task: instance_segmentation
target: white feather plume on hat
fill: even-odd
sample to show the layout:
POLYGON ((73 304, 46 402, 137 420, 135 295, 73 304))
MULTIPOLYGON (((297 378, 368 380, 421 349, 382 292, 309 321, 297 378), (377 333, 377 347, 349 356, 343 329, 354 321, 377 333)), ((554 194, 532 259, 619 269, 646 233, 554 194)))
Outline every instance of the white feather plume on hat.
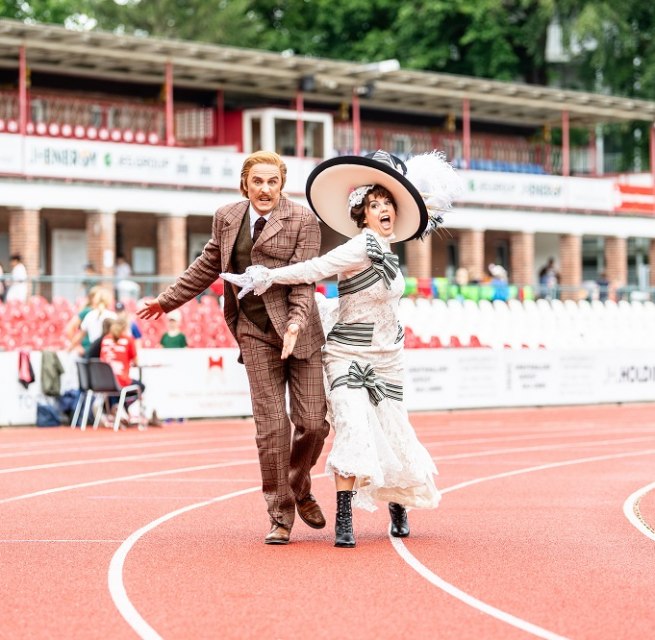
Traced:
POLYGON ((421 234, 422 240, 444 223, 442 214, 450 209, 454 200, 464 192, 464 184, 461 178, 447 161, 443 152, 434 151, 412 157, 406 162, 407 172, 406 176, 417 189, 423 198, 427 207, 429 215, 428 224, 421 234))

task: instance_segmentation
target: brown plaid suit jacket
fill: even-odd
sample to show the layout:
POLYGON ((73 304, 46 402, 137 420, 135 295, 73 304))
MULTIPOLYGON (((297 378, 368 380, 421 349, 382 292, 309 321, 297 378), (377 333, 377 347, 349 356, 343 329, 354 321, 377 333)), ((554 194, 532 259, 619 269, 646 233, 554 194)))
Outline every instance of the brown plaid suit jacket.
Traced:
MULTIPOLYGON (((211 238, 205 246, 202 253, 172 285, 157 298, 162 308, 166 312, 180 306, 208 288, 217 278, 221 272, 231 272, 230 260, 243 217, 248 214, 250 202, 246 200, 219 208, 214 215, 211 238)), ((281 196, 278 207, 274 210, 252 250, 252 263, 274 268, 307 260, 317 256, 320 248, 320 229, 315 215, 305 207, 281 196)), ((292 286, 274 285, 262 296, 271 322, 278 335, 282 338, 289 323, 296 323, 301 327, 293 354, 296 359, 306 359, 324 344, 324 335, 314 297, 314 285, 301 284, 292 286)), ((224 314, 228 326, 235 338, 239 307, 235 288, 227 284, 224 291, 224 314)))

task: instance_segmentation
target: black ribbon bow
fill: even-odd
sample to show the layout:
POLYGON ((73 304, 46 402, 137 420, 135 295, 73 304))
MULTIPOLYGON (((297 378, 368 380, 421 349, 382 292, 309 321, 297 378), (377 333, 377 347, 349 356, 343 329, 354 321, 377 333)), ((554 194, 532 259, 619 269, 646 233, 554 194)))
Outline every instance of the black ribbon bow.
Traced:
POLYGON ((347 386, 354 389, 361 388, 366 388, 371 402, 376 406, 383 400, 386 395, 386 385, 384 381, 377 378, 374 370, 371 364, 361 365, 357 362, 353 361, 349 368, 347 386))
POLYGON ((397 256, 390 252, 383 252, 381 247, 377 240, 372 235, 367 234, 367 241, 366 251, 368 256, 372 262, 372 266, 378 275, 382 278, 387 289, 390 289, 391 281, 395 279, 399 269, 399 260, 397 256))

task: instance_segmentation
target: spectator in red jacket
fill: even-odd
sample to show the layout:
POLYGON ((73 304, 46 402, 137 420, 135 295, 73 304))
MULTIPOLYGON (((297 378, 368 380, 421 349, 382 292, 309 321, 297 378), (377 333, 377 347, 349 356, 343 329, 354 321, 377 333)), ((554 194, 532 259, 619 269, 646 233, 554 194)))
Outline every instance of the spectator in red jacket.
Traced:
MULTIPOLYGON (((130 368, 137 365, 137 347, 134 339, 127 330, 127 322, 125 318, 118 318, 111 323, 109 333, 102 339, 100 351, 100 359, 110 364, 119 385, 123 387, 130 385, 138 385, 143 393, 145 387, 141 381, 130 378, 130 368)), ((132 403, 137 397, 136 393, 130 393, 126 399, 126 406, 132 403)), ((118 397, 112 397, 109 402, 112 407, 118 403, 118 397)))

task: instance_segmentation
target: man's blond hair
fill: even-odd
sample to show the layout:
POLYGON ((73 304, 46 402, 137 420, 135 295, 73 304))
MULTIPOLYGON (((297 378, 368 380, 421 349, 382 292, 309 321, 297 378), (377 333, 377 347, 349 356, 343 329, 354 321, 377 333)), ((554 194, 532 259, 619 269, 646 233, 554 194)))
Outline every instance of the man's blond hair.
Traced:
POLYGON ((281 157, 277 153, 265 151, 258 151, 249 155, 244 161, 241 172, 240 185, 240 189, 241 193, 244 197, 248 197, 247 186, 247 179, 253 166, 257 164, 268 164, 277 166, 279 168, 281 177, 281 189, 283 189, 286 182, 287 168, 281 157))

